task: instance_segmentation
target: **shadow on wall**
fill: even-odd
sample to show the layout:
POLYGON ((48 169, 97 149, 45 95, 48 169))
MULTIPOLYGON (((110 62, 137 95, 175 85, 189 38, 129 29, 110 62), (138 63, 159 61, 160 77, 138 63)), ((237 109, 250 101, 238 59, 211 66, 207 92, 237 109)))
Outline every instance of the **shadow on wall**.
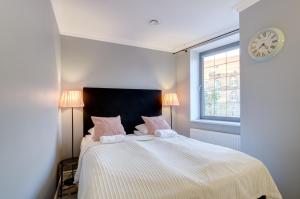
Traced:
MULTIPOLYGON (((50 171, 45 178, 46 180, 43 181, 40 185, 40 192, 38 193, 36 198, 40 198, 47 199, 47 198, 52 199, 55 193, 56 189, 56 183, 55 183, 57 179, 57 166, 62 156, 62 150, 61 148, 57 148, 57 149, 54 153, 51 159, 51 162, 46 163, 44 167, 42 168, 46 168, 47 171, 50 171), (49 184, 49 181, 54 183, 49 184)), ((62 146, 62 142, 61 138, 60 133, 58 133, 56 134, 60 136, 57 136, 56 146, 62 146)), ((59 128, 59 132, 61 132, 60 130, 59 128)))

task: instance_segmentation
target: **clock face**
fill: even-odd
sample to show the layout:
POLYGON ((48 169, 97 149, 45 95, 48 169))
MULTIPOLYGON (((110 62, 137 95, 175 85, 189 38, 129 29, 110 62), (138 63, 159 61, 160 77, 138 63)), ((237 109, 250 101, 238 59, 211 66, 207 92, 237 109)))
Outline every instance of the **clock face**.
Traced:
POLYGON ((249 54, 253 59, 258 60, 264 60, 271 57, 275 56, 282 49, 284 42, 284 34, 281 30, 274 28, 270 28, 256 34, 251 40, 249 43, 248 50, 249 54))

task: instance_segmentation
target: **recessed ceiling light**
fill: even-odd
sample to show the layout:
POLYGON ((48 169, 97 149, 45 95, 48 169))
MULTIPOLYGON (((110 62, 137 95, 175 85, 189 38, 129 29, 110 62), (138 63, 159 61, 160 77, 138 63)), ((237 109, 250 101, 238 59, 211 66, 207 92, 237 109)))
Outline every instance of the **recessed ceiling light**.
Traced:
POLYGON ((159 25, 160 22, 159 21, 155 19, 151 19, 150 21, 149 19, 149 24, 152 25, 159 25))

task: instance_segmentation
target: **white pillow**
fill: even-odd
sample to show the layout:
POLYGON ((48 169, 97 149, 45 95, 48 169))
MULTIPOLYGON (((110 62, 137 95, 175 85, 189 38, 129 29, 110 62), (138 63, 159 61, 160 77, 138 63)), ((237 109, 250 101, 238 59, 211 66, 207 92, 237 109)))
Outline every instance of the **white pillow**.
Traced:
POLYGON ((95 131, 94 127, 90 129, 89 128, 88 133, 89 133, 93 136, 95 131))
POLYGON ((148 130, 145 124, 139 124, 141 125, 137 125, 135 128, 141 133, 145 135, 148 134, 148 130))

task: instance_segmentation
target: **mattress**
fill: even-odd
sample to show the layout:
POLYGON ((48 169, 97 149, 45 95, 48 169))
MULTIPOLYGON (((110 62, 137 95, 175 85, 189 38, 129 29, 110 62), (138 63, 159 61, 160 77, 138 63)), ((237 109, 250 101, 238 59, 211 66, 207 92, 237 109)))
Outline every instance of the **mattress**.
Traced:
POLYGON ((258 160, 243 153, 230 149, 198 141, 180 135, 170 138, 161 138, 149 136, 126 136, 126 141, 112 144, 101 144, 89 138, 84 138, 82 142, 78 168, 75 177, 75 181, 79 184, 78 199, 141 199, 145 198, 158 199, 197 199, 256 199, 266 194, 267 198, 277 199, 281 199, 282 197, 266 167, 258 160))

